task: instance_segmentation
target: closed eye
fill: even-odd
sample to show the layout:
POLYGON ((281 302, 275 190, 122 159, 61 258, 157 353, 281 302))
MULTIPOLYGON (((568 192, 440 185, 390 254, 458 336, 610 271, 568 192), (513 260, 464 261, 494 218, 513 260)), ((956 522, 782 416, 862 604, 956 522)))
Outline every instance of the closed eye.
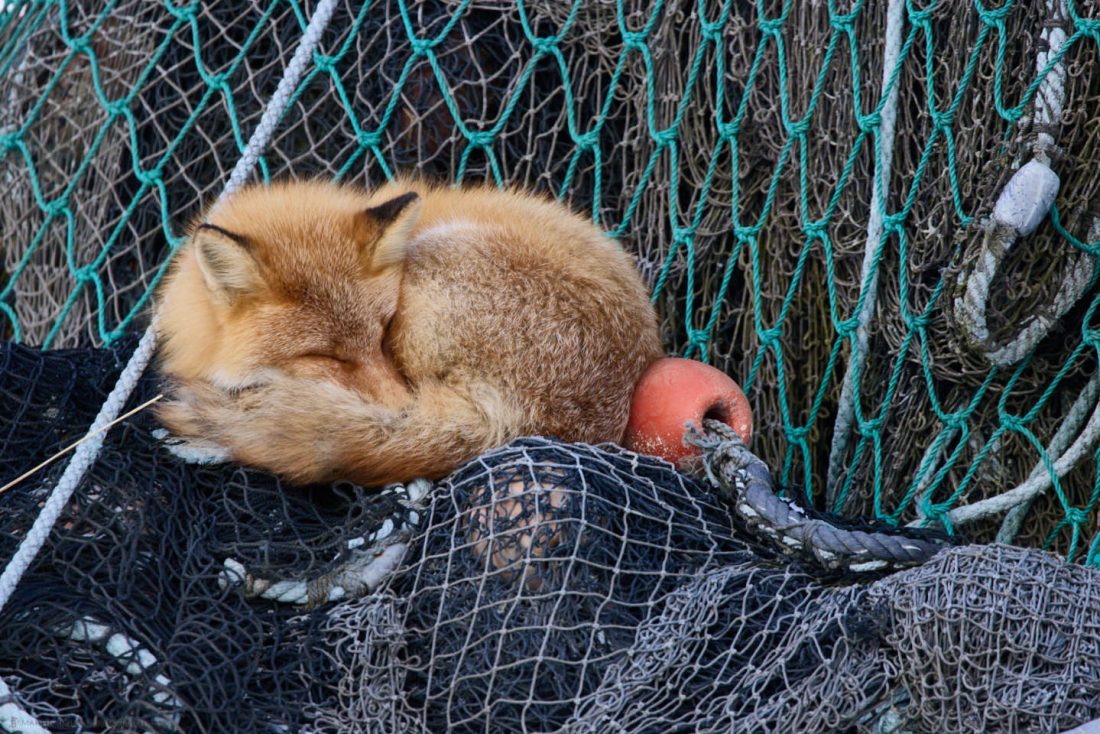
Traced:
POLYGON ((333 354, 319 353, 308 353, 299 355, 298 359, 306 359, 316 361, 322 361, 336 364, 342 366, 352 366, 353 362, 341 358, 333 354))

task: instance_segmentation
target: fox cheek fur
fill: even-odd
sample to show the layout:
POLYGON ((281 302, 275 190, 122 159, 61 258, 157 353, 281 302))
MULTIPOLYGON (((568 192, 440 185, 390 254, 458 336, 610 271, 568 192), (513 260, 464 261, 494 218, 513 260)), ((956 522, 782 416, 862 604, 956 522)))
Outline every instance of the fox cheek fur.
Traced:
POLYGON ((175 435, 225 446, 236 460, 304 482, 345 478, 367 484, 442 476, 479 453, 521 435, 543 434, 587 442, 621 441, 632 389, 640 373, 661 354, 655 314, 634 265, 618 244, 557 203, 521 192, 487 188, 447 189, 409 179, 373 192, 316 182, 287 183, 241 190, 195 226, 158 295, 161 372, 179 387, 176 401, 160 411, 161 420, 175 435))

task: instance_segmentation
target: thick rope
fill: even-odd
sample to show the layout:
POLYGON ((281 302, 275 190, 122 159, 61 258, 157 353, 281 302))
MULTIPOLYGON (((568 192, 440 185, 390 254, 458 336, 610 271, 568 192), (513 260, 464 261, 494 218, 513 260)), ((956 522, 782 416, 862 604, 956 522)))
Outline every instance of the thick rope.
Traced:
MULTIPOLYGON (((1050 166, 1055 147, 1055 134, 1063 120, 1066 70, 1061 60, 1053 65, 1038 87, 1034 103, 1034 130, 1033 158, 1017 170, 998 197, 991 219, 986 223, 980 251, 970 258, 957 279, 952 315, 969 347, 984 355, 992 365, 1003 368, 1017 364, 1030 353, 1092 284, 1097 274, 1094 256, 1083 252, 1065 268, 1059 288, 1051 304, 1039 311, 1013 338, 998 344, 988 331, 987 312, 991 284, 1001 264, 1018 239, 1030 235, 1048 214, 1060 187, 1060 179, 1050 166)), ((1036 58, 1036 73, 1040 75, 1068 40, 1063 25, 1068 15, 1065 0, 1047 0, 1048 21, 1041 31, 1040 51, 1036 58)), ((1089 233, 1090 240, 1097 235, 1100 220, 1095 220, 1089 233)))
POLYGON ((793 501, 777 496, 770 472, 765 464, 745 447, 732 429, 717 421, 704 420, 706 435, 688 436, 687 441, 702 448, 704 470, 721 495, 730 502, 734 511, 756 535, 782 554, 825 571, 860 574, 890 571, 922 564, 933 555, 952 544, 949 540, 922 536, 905 528, 888 530, 844 528, 825 518, 813 517, 793 501))
POLYGON ((862 370, 869 339, 870 326, 877 300, 878 262, 884 226, 883 211, 888 201, 897 114, 898 82, 891 85, 901 48, 903 0, 891 0, 888 7, 883 68, 882 90, 886 98, 881 110, 881 122, 877 137, 875 175, 861 276, 862 290, 860 296, 862 303, 858 318, 858 325, 848 368, 846 372, 833 433, 827 474, 826 495, 827 508, 833 509, 840 491, 840 477, 851 433, 855 410, 854 397, 858 390, 857 380, 862 370))
MULTIPOLYGON (((337 0, 321 0, 312 16, 275 92, 268 101, 259 123, 231 174, 215 206, 241 187, 251 173, 261 153, 271 141, 279 121, 306 69, 337 6, 337 0)), ((0 611, 4 608, 19 581, 45 543, 53 526, 62 513, 70 498, 97 457, 104 441, 104 433, 78 447, 34 523, 0 576, 0 611)), ((92 424, 90 431, 100 430, 118 416, 152 357, 156 344, 155 320, 147 330, 92 424)), ((46 731, 30 715, 19 713, 21 725, 28 731, 46 731)), ((0 679, 0 701, 7 705, 7 699, 14 699, 8 687, 0 679)))
POLYGON ((241 562, 231 558, 225 558, 219 580, 220 587, 241 587, 247 599, 259 598, 284 604, 304 605, 312 607, 328 602, 358 598, 373 591, 386 581, 404 558, 412 534, 419 529, 428 496, 434 486, 428 479, 416 479, 404 485, 396 484, 384 488, 381 492, 397 495, 399 504, 409 510, 405 518, 393 517, 385 519, 381 526, 365 536, 350 539, 347 544, 349 555, 339 566, 321 576, 310 579, 271 579, 252 574, 241 562))

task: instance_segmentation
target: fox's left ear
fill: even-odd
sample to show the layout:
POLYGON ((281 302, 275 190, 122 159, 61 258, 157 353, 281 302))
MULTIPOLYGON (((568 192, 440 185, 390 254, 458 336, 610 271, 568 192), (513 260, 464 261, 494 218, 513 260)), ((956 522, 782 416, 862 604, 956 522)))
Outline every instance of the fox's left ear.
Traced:
POLYGON ((367 208, 356 215, 355 229, 363 248, 364 263, 370 272, 378 272, 403 262, 410 231, 418 220, 421 208, 421 198, 414 192, 408 192, 375 206, 367 208))

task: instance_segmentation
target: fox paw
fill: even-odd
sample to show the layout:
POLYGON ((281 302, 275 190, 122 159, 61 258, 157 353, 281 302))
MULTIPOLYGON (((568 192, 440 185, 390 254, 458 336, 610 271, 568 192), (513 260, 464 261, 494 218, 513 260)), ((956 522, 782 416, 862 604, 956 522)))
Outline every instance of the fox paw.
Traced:
POLYGON ((196 438, 187 438, 173 436, 164 428, 153 431, 154 437, 161 441, 165 448, 172 454, 186 463, 208 465, 226 463, 231 460, 231 455, 228 449, 214 442, 196 438))

